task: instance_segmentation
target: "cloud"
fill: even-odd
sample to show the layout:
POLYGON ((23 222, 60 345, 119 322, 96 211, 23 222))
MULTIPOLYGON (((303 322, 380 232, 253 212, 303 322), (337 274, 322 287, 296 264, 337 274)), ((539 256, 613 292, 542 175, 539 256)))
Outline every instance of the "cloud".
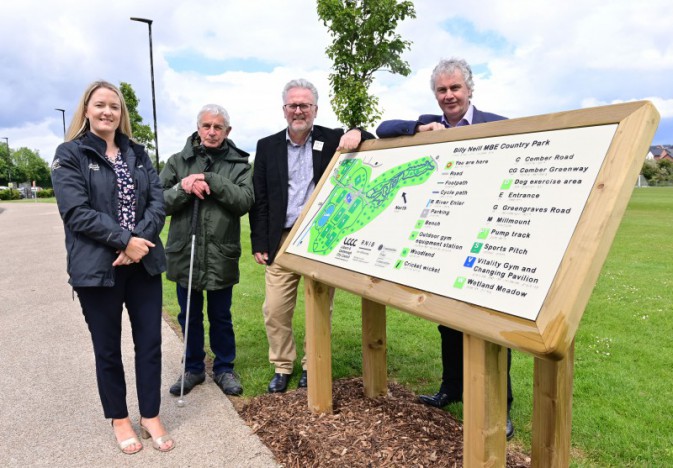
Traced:
MULTIPOLYGON (((328 76, 331 64, 324 51, 331 38, 317 15, 314 0, 283 2, 268 0, 207 2, 170 0, 118 0, 113 4, 99 0, 56 0, 49 2, 27 0, 2 4, 0 10, 3 23, 0 33, 0 135, 9 137, 11 146, 35 148, 48 161, 62 138, 61 114, 53 108, 65 108, 68 123, 84 88, 96 79, 131 83, 140 101, 139 110, 146 123, 153 124, 147 24, 130 21, 130 17, 153 18, 152 30, 159 147, 162 160, 181 149, 187 136, 195 129, 195 116, 202 105, 213 101, 229 109, 233 124, 232 138, 242 148, 253 153, 257 140, 286 126, 280 107, 282 86, 291 78, 304 77, 314 82, 321 93, 317 123, 330 126, 340 125, 330 107, 328 76)), ((668 1, 653 0, 643 3, 619 0, 608 3, 574 0, 554 3, 525 0, 514 2, 486 0, 452 4, 450 9, 440 0, 415 0, 417 18, 401 22, 397 31, 413 45, 404 55, 413 73, 406 78, 379 71, 371 91, 379 97, 384 118, 415 118, 421 114, 438 110, 428 83, 431 70, 441 57, 462 56, 473 65, 476 86, 473 101, 478 108, 512 117, 542 114, 630 100, 651 99, 663 116, 655 141, 673 143, 671 127, 673 91, 668 78, 673 70, 673 50, 667 29, 660 25, 673 24, 673 12, 668 1)))
POLYGON ((268 62, 255 58, 211 59, 200 54, 200 52, 193 50, 186 50, 178 52, 165 54, 165 58, 169 67, 178 73, 193 72, 206 75, 217 75, 229 71, 238 71, 247 73, 268 72, 272 71, 274 67, 281 64, 268 62))

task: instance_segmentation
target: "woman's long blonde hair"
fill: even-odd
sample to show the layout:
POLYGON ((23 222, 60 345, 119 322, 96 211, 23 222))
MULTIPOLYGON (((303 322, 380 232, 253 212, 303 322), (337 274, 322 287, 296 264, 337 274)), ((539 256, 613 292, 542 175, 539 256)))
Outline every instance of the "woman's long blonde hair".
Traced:
POLYGON ((117 131, 132 139, 132 131, 127 108, 123 95, 117 87, 106 81, 100 80, 91 83, 85 91, 80 101, 74 114, 67 132, 65 140, 70 141, 78 138, 86 133, 91 128, 88 120, 85 116, 88 103, 93 93, 100 88, 106 88, 116 93, 120 100, 121 104, 120 124, 117 131))

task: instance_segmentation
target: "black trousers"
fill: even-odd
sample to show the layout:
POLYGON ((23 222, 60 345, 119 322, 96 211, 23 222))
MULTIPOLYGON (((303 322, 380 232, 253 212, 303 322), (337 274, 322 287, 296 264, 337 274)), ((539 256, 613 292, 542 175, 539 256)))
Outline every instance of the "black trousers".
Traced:
MULTIPOLYGON (((440 391, 448 395, 453 400, 462 400, 463 388, 463 333, 439 324, 438 328, 441 337, 443 374, 440 391)), ((510 374, 511 364, 511 349, 507 349, 507 407, 509 413, 513 400, 510 374)))
POLYGON ((136 387, 139 404, 140 415, 145 418, 151 418, 159 415, 160 401, 161 369, 161 322, 162 290, 161 275, 150 276, 141 264, 116 267, 115 285, 111 287, 75 287, 91 336, 95 355, 97 382, 105 418, 123 419, 129 416, 126 401, 126 385, 121 350, 122 316, 123 304, 128 311, 135 350, 136 387))

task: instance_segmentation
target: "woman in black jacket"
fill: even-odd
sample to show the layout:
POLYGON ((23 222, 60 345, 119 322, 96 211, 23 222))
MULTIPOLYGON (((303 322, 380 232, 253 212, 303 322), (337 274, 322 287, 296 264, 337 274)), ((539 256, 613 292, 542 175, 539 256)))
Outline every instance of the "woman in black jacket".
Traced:
POLYGON ((157 173, 143 147, 132 141, 129 116, 122 94, 113 84, 98 80, 89 86, 82 97, 69 128, 65 142, 57 148, 51 169, 54 190, 65 230, 69 281, 77 294, 91 335, 95 354, 98 389, 106 418, 110 418, 120 450, 127 454, 138 453, 143 447, 130 421, 126 404, 126 388, 121 353, 122 310, 125 305, 129 315, 135 347, 136 382, 140 415, 140 428, 143 438, 152 437, 153 448, 162 451, 171 450, 175 444, 164 428, 159 417, 160 406, 162 273, 165 269, 165 256, 159 236, 165 221, 162 190, 157 173))

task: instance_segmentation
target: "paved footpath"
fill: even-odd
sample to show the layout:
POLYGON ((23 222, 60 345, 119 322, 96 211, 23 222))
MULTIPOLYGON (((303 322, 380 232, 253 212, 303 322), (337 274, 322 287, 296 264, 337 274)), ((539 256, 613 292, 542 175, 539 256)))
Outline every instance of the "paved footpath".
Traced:
MULTIPOLYGON (((176 448, 166 454, 153 449, 150 442, 144 440, 144 450, 131 456, 122 454, 117 448, 109 421, 104 418, 96 387, 94 359, 89 335, 79 304, 67 282, 63 226, 55 204, 39 203, 0 203, 0 467, 121 467, 125 466, 164 467, 278 467, 270 452, 243 422, 228 399, 210 378, 184 398, 188 404, 182 408, 177 407, 175 398, 168 393, 168 388, 181 372, 182 340, 163 322, 162 420, 176 441, 176 448)), ((128 320, 125 318, 122 345, 127 378, 129 413, 137 431, 138 416, 133 367, 133 350, 128 320)))

